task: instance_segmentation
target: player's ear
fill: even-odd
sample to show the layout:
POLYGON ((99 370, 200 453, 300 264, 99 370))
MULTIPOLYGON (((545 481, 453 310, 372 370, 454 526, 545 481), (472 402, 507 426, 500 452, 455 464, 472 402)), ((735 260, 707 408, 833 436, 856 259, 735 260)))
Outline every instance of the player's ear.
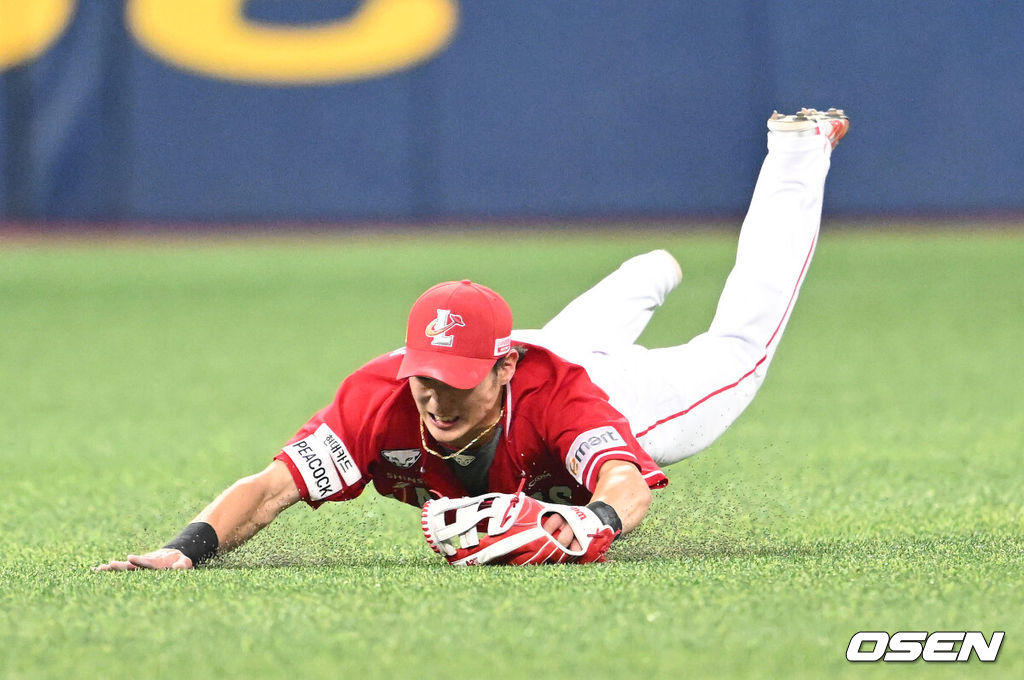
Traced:
POLYGON ((513 349, 500 360, 496 364, 498 383, 502 386, 508 384, 515 372, 519 357, 519 352, 513 349))

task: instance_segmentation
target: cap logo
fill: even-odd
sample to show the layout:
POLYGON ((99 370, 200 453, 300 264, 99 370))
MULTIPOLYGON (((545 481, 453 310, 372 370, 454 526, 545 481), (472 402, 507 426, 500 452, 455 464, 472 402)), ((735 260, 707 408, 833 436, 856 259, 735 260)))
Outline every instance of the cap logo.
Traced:
POLYGON ((443 309, 437 309, 437 317, 427 324, 425 331, 426 336, 431 338, 431 346, 449 347, 453 347, 454 337, 448 333, 456 327, 465 327, 465 323, 461 315, 453 314, 451 310, 443 309))
POLYGON ((494 352, 495 357, 506 355, 511 349, 511 336, 503 338, 495 339, 494 352))

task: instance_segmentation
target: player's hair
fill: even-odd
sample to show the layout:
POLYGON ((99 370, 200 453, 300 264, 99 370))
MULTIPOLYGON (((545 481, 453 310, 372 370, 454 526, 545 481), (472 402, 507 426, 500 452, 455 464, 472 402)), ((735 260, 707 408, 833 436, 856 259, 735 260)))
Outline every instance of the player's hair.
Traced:
MULTIPOLYGON (((520 359, 528 352, 528 348, 523 346, 512 346, 511 351, 515 351, 520 359)), ((492 373, 496 374, 500 365, 508 355, 507 353, 506 355, 496 360, 492 368, 492 373)))

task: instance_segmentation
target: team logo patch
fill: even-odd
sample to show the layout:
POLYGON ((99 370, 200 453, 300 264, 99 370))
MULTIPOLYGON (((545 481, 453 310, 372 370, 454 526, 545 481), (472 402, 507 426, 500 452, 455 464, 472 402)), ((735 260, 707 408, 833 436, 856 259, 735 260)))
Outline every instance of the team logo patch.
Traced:
POLYGON ((581 434, 573 441, 566 458, 566 468, 579 484, 585 484, 583 475, 589 463, 600 453, 614 449, 620 449, 626 447, 626 442, 613 426, 606 426, 592 429, 581 434))
POLYGON ((397 467, 405 469, 412 467, 420 458, 422 452, 418 449, 402 449, 398 450, 381 450, 380 455, 386 460, 397 467))
POLYGON ((437 309, 437 317, 428 324, 425 329, 426 336, 431 338, 431 345, 443 347, 453 347, 454 337, 448 333, 457 327, 465 327, 466 325, 461 315, 455 314, 446 309, 437 309))
POLYGON ((476 459, 474 455, 458 454, 453 456, 454 462, 463 467, 467 467, 473 463, 476 459))

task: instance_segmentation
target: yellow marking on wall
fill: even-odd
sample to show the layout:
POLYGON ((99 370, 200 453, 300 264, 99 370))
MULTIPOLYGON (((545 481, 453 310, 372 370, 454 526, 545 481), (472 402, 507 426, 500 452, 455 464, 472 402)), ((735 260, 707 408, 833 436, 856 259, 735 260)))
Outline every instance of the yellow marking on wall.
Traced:
POLYGON ((75 0, 0 0, 0 70, 34 59, 52 45, 61 35, 69 23, 75 8, 75 0))
POLYGON ((353 14, 341 20, 303 26, 285 26, 249 21, 243 14, 245 0, 129 0, 126 12, 129 29, 142 46, 160 58, 183 69, 223 79, 276 84, 297 84, 365 79, 400 71, 433 57, 450 42, 458 22, 457 0, 365 0, 353 14))

